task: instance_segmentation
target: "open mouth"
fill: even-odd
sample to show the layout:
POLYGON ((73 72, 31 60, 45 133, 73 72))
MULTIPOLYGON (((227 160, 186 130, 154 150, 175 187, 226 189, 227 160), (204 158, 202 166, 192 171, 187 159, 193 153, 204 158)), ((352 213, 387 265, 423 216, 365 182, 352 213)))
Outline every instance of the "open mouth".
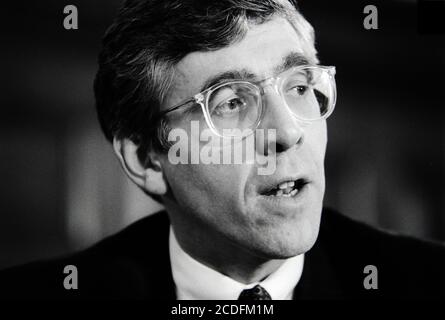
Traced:
POLYGON ((273 188, 262 194, 266 196, 287 197, 292 197, 297 195, 304 187, 308 182, 307 180, 303 179, 298 179, 296 180, 286 181, 279 184, 273 188))

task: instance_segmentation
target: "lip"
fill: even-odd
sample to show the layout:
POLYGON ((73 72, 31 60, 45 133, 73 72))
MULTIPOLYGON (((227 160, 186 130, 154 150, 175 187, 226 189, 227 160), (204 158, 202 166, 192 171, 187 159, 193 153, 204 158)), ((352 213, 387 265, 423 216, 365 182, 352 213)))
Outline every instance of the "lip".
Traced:
POLYGON ((260 195, 261 202, 272 212, 279 214, 284 215, 294 212, 299 208, 308 204, 304 199, 307 199, 311 184, 307 182, 299 191, 296 195, 290 197, 276 196, 260 195))
POLYGON ((257 187, 257 193, 263 196, 267 196, 266 194, 277 187, 280 184, 289 181, 295 181, 304 186, 302 187, 304 187, 311 182, 307 176, 299 175, 301 176, 288 176, 280 178, 272 179, 261 185, 257 187))

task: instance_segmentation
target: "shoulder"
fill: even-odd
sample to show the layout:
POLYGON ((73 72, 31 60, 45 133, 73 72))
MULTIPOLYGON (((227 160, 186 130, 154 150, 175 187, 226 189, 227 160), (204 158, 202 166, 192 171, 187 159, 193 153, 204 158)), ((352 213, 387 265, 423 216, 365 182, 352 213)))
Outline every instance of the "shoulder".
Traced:
MULTIPOLYGON (((161 277, 165 274, 165 265, 169 263, 168 256, 168 238, 169 222, 166 212, 163 211, 142 219, 134 223, 113 236, 108 237, 89 248, 66 256, 50 260, 34 262, 0 271, 0 298, 61 298, 130 297, 142 298, 148 294, 148 290, 155 278, 155 273, 161 277), (77 276, 77 289, 66 289, 67 276, 77 276)), ((72 282, 67 285, 72 286, 72 282)))
MULTIPOLYGON (((370 266, 378 271, 380 290, 382 294, 393 297, 412 297, 445 296, 445 246, 441 243, 423 240, 389 231, 373 227, 345 216, 331 209, 324 209, 317 246, 325 252, 335 264, 339 272, 344 279, 364 279, 365 266, 370 266)), ((357 281, 361 287, 364 281, 357 281)))
POLYGON ((397 232, 376 227, 367 224, 346 216, 332 209, 324 208, 320 231, 320 237, 325 238, 327 237, 336 239, 336 243, 340 244, 346 248, 352 249, 353 248, 370 251, 380 255, 390 253, 397 256, 404 255, 420 254, 421 256, 436 255, 440 256, 445 254, 445 244, 429 240, 426 240, 401 234, 397 232))

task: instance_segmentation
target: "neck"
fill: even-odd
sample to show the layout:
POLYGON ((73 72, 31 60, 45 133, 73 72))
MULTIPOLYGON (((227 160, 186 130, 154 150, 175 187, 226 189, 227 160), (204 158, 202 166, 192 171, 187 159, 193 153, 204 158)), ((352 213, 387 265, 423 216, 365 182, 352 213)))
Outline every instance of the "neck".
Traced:
POLYGON ((197 232, 197 229, 188 228, 183 222, 179 223, 170 217, 174 232, 179 245, 183 250, 193 258, 203 264, 241 283, 248 284, 261 281, 280 267, 284 262, 284 260, 278 259, 267 259, 256 256, 246 250, 236 246, 223 236, 209 232, 207 229, 205 233, 197 232))

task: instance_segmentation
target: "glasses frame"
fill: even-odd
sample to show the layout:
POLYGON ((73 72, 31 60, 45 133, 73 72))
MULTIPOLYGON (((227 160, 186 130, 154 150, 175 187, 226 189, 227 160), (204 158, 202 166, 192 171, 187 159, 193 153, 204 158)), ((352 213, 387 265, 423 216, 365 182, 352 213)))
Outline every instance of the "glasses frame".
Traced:
POLYGON ((327 118, 334 112, 337 96, 336 83, 335 78, 336 70, 336 66, 308 65, 300 65, 284 71, 278 75, 266 78, 255 82, 243 80, 234 80, 218 83, 188 98, 160 113, 158 117, 162 118, 169 113, 177 110, 192 102, 200 105, 207 124, 215 135, 225 138, 229 138, 233 136, 224 135, 218 132, 213 123, 210 117, 210 113, 208 107, 209 98, 213 92, 221 87, 229 84, 240 83, 247 84, 254 87, 260 94, 259 104, 260 102, 261 111, 256 121, 252 126, 252 130, 257 129, 261 122, 264 116, 263 100, 264 92, 264 88, 268 86, 273 85, 275 89, 283 99, 286 106, 294 117, 301 122, 305 123, 309 123, 322 120, 327 118), (331 83, 332 97, 333 100, 331 109, 321 117, 313 119, 304 119, 299 117, 292 112, 284 99, 281 89, 281 85, 286 78, 286 75, 298 70, 303 70, 305 69, 317 69, 328 73, 329 79, 331 83))

